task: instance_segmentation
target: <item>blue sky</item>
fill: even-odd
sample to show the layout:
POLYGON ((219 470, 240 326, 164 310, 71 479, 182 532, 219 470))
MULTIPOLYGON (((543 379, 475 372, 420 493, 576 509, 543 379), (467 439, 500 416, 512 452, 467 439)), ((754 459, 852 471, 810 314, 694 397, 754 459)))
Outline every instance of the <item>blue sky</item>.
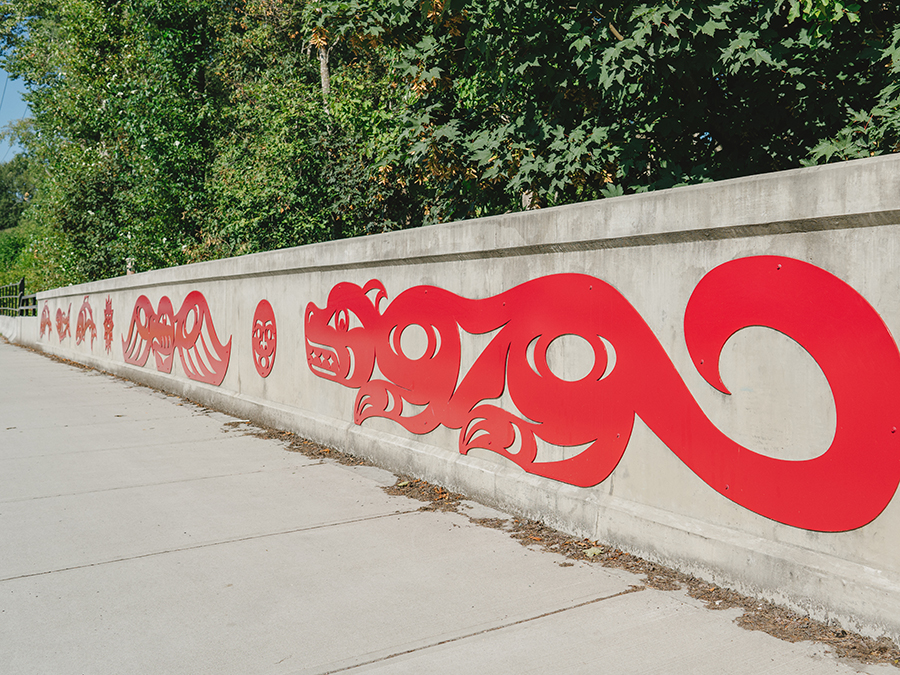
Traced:
MULTIPOLYGON (((4 128, 10 122, 28 115, 27 104, 21 99, 25 89, 21 80, 12 80, 5 71, 0 70, 0 92, 5 88, 5 93, 0 101, 0 128, 4 128)), ((10 147, 9 142, 3 141, 0 145, 0 162, 6 161, 19 151, 18 146, 10 147)))

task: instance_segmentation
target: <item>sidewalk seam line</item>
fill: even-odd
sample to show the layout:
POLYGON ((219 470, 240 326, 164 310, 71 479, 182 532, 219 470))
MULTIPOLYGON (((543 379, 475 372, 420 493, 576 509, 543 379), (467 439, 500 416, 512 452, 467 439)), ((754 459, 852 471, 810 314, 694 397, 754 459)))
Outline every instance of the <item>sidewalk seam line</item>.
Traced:
MULTIPOLYGON (((153 449, 161 447, 170 447, 174 445, 200 444, 210 442, 217 442, 222 439, 218 436, 211 436, 174 443, 170 441, 160 441, 159 443, 139 444, 124 446, 116 445, 114 446, 62 452, 46 452, 39 454, 4 457, 0 457, 0 462, 16 461, 36 459, 66 457, 87 454, 153 449)), ((0 428, 0 433, 7 431, 0 428)))
POLYGON ((632 585, 626 590, 607 596, 596 598, 572 605, 553 610, 537 615, 463 635, 445 639, 434 643, 411 649, 406 650, 368 661, 347 666, 332 670, 323 671, 321 675, 331 675, 390 660, 399 657, 455 642, 526 623, 558 614, 571 610, 641 591, 646 590, 646 585, 632 585))
POLYGON ((145 483, 96 489, 87 491, 19 498, 5 499, 0 499, 0 504, 10 504, 57 498, 90 495, 122 490, 137 489, 149 487, 155 487, 183 483, 231 477, 246 476, 277 471, 282 471, 290 469, 299 469, 324 465, 322 461, 294 467, 278 467, 271 469, 265 469, 208 476, 203 476, 151 483, 145 483))
POLYGON ((409 510, 364 517, 268 533, 240 537, 153 552, 109 560, 78 565, 46 571, 22 574, 0 579, 0 583, 64 572, 141 559, 222 545, 303 532, 391 517, 418 513, 418 510, 409 510))

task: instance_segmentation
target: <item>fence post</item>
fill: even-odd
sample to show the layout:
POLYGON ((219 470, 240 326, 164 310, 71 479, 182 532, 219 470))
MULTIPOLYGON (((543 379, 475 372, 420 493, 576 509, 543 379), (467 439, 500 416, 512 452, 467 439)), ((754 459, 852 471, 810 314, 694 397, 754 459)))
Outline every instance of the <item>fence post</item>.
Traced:
POLYGON ((22 309, 25 287, 25 280, 23 276, 20 280, 18 287, 18 293, 15 316, 22 316, 22 309))

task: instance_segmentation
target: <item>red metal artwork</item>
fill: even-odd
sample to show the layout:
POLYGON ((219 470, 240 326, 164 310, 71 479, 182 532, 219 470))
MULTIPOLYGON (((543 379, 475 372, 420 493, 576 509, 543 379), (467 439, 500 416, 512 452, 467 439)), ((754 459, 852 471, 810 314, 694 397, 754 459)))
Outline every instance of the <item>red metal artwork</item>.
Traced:
POLYGON ((45 332, 48 336, 52 334, 53 324, 49 307, 48 301, 45 301, 41 316, 40 325, 40 338, 44 338, 45 332))
POLYGON ((91 345, 91 350, 93 350, 93 345, 97 335, 97 329, 93 317, 92 307, 89 302, 89 296, 85 296, 83 303, 79 311, 76 324, 76 332, 75 337, 76 345, 80 345, 85 339, 88 331, 90 331, 91 345))
POLYGON ((105 350, 108 354, 111 352, 113 340, 113 330, 114 326, 113 317, 113 311, 111 297, 108 296, 106 300, 104 314, 104 323, 103 321, 104 333, 105 350))
POLYGON ((420 435, 442 425, 460 430, 459 452, 480 448, 496 452, 532 473, 586 488, 604 481, 616 467, 629 441, 636 414, 698 476, 721 495, 758 514, 795 527, 819 531, 845 531, 865 525, 877 517, 895 495, 900 474, 900 351, 878 313, 851 286, 816 266, 790 258, 763 256, 733 260, 710 271, 695 288, 685 312, 685 339, 694 365, 709 384, 728 395, 717 368, 723 346, 736 331, 749 326, 766 326, 782 332, 802 345, 820 366, 831 388, 837 413, 837 431, 829 450, 812 460, 790 461, 764 456, 731 440, 706 417, 650 328, 628 301, 609 284, 587 275, 567 274, 542 277, 483 300, 470 300, 431 285, 408 288, 382 309, 387 293, 375 279, 363 287, 343 282, 332 288, 325 310, 309 303, 305 317, 307 358, 310 369, 319 376, 359 390, 353 418, 357 425, 370 417, 385 417, 420 435), (589 343, 595 359, 591 372, 575 382, 558 378, 548 367, 547 350, 557 336, 578 335, 589 343), (460 329, 474 335, 498 331, 468 371, 460 373, 460 329), (537 461, 536 437, 557 446, 588 447, 572 457, 557 461, 537 461), (427 334, 427 349, 415 359, 404 355, 400 337, 410 325, 427 334), (494 404, 505 390, 516 407, 515 414, 494 404), (384 379, 371 379, 376 363, 384 379))
POLYGON ((70 302, 67 313, 63 314, 61 308, 58 308, 56 312, 56 323, 57 331, 60 342, 71 335, 70 326, 71 303, 70 302))
POLYGON ((145 296, 140 296, 135 303, 127 338, 122 338, 124 359, 128 363, 143 367, 152 351, 159 372, 171 373, 174 355, 177 350, 184 371, 189 379, 219 386, 225 377, 230 359, 231 339, 224 346, 218 339, 205 297, 199 291, 192 291, 185 299, 179 312, 175 314, 171 300, 166 295, 160 299, 157 311, 153 310, 152 302, 145 296))
POLYGON ((274 312, 269 302, 263 298, 259 303, 254 314, 252 336, 252 345, 255 367, 261 377, 266 378, 270 373, 274 363, 277 344, 277 333, 274 312))

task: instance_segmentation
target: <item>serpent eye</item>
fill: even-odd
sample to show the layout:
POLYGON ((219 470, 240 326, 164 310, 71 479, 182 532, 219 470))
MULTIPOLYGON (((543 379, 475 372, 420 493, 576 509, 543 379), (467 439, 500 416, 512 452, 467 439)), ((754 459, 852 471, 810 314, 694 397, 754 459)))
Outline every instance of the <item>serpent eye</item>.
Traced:
POLYGON ((341 309, 334 312, 327 323, 328 326, 336 330, 347 332, 358 327, 362 327, 362 324, 356 315, 349 309, 341 309))

